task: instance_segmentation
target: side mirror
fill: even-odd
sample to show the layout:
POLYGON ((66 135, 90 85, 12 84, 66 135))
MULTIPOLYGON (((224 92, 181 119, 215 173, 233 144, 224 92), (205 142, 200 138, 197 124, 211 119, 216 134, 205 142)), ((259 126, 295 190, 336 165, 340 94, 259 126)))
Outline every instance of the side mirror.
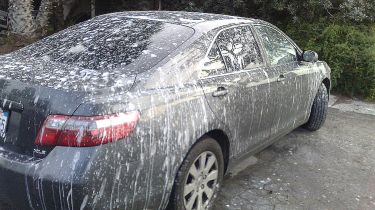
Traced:
POLYGON ((313 62, 313 63, 318 61, 319 58, 317 53, 313 51, 309 50, 305 51, 304 51, 303 55, 302 58, 303 56, 303 61, 309 62, 313 62))

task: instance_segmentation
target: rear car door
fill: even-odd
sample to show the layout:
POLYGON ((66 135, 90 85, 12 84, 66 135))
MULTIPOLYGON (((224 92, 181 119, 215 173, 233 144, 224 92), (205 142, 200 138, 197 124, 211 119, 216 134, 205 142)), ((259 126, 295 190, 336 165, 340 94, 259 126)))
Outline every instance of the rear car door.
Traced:
POLYGON ((275 120, 274 125, 271 131, 271 135, 274 136, 283 135, 301 124, 304 120, 310 103, 309 88, 309 82, 305 81, 310 73, 310 65, 302 65, 299 60, 301 51, 289 38, 275 27, 267 25, 254 25, 262 41, 269 65, 270 70, 279 75, 277 79, 277 102, 275 120))
POLYGON ((201 70, 200 80, 209 104, 212 110, 216 115, 231 131, 234 142, 231 146, 232 154, 240 154, 249 151, 249 147, 254 148, 258 145, 265 143, 270 134, 270 127, 272 122, 273 110, 270 80, 269 76, 266 71, 260 49, 257 43, 250 26, 245 25, 230 28, 222 30, 218 35, 207 55, 203 66, 201 70))

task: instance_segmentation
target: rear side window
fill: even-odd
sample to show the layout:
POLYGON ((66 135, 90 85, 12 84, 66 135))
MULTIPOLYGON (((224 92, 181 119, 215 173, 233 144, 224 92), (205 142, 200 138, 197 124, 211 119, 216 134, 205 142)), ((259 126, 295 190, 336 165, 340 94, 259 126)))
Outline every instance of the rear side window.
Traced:
POLYGON ((237 27, 228 29, 221 32, 218 36, 216 42, 220 50, 229 72, 249 69, 257 67, 263 63, 259 48, 250 27, 248 26, 237 27))
POLYGON ((202 77, 205 76, 210 76, 222 74, 226 73, 226 69, 225 64, 221 55, 220 51, 216 42, 215 42, 212 47, 204 63, 204 65, 202 71, 202 77))
POLYGON ((44 60, 68 64, 85 68, 104 71, 126 66, 126 71, 132 70, 138 73, 148 70, 168 55, 188 39, 194 34, 194 30, 190 28, 158 21, 131 18, 113 15, 98 17, 74 26, 40 41, 19 51, 29 57, 38 57, 44 60))
POLYGON ((297 51, 293 44, 289 42, 289 40, 282 34, 278 31, 270 27, 258 25, 256 26, 255 26, 258 32, 262 39, 266 52, 268 58, 272 66, 273 65, 277 65, 286 64, 294 62, 298 60, 297 51))

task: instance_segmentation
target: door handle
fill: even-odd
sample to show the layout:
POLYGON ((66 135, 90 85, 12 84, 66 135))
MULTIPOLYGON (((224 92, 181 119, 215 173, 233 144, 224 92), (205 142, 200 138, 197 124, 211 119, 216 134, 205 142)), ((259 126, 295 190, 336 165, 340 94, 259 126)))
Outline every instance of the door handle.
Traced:
POLYGON ((218 87, 216 91, 212 93, 212 96, 215 97, 219 97, 227 95, 229 91, 225 88, 223 87, 218 87))
POLYGON ((285 75, 282 74, 278 76, 280 77, 277 78, 277 82, 281 82, 285 80, 286 79, 285 75))

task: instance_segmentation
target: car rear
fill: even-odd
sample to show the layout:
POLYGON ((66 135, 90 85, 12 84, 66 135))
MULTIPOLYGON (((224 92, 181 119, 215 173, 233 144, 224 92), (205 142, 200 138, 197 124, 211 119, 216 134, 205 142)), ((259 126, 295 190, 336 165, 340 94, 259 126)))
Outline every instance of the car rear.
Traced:
POLYGON ((1 57, 0 68, 0 209, 10 206, 15 209, 61 209, 106 208, 124 208, 129 204, 131 209, 143 208, 146 187, 134 183, 146 183, 146 174, 140 174, 146 164, 136 152, 141 149, 134 136, 137 124, 142 117, 139 110, 129 108, 126 96, 117 101, 111 100, 119 95, 126 95, 132 88, 137 75, 151 69, 193 35, 194 31, 186 27, 152 20, 131 18, 125 16, 105 15, 60 32, 21 50, 1 57), (177 31, 181 31, 181 35, 171 36, 177 31), (119 197, 128 194, 125 199, 119 197))
MULTIPOLYGON (((44 146, 35 144, 35 140, 42 125, 47 116, 51 113, 59 113, 67 116, 71 116, 81 103, 81 95, 77 93, 69 93, 39 86, 32 85, 17 81, 3 78, 1 80, 1 90, 0 97, 1 101, 0 108, 1 121, 0 132, 0 183, 1 189, 0 200, 0 205, 6 205, 1 203, 5 203, 17 209, 27 209, 29 202, 34 202, 38 199, 31 198, 36 195, 35 186, 40 182, 38 174, 45 170, 53 170, 49 167, 43 168, 42 166, 44 159, 54 148, 50 146, 44 146)), ((34 204, 36 209, 37 204, 34 204)))

